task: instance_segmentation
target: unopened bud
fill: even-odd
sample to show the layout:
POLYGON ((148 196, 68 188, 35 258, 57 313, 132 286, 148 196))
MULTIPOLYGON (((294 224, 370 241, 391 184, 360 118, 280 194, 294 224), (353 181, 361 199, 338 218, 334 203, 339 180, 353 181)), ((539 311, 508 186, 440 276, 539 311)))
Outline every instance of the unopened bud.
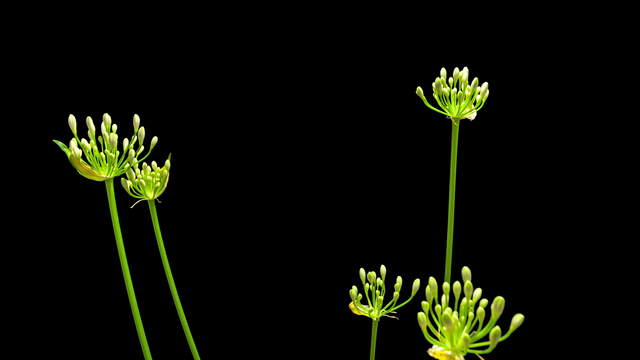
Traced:
POLYGON ((471 299, 471 298, 473 294, 473 286, 471 282, 467 280, 465 283, 464 288, 465 299, 466 298, 471 299))
POLYGON ((454 296, 457 300, 459 298, 461 291, 461 285, 459 281, 455 281, 453 285, 453 290, 454 296))
POLYGON ((158 141, 158 137, 156 136, 154 136, 151 141, 150 148, 150 150, 154 148, 156 145, 158 141))
POLYGON ((513 316, 510 327, 509 332, 513 332, 514 331, 521 326, 524 320, 524 315, 521 314, 517 314, 513 316))
POLYGON ((443 67, 440 72, 440 77, 444 80, 442 81, 446 80, 447 76, 447 72, 445 68, 443 67))
POLYGON ((117 131, 117 124, 113 124, 111 127, 111 131, 112 133, 116 133, 117 131))
POLYGON ((425 313, 423 312, 418 312, 417 319, 418 317, 418 321, 420 328, 424 330, 426 328, 427 324, 427 318, 425 313))
POLYGON ((380 274, 383 281, 385 280, 386 276, 386 271, 387 271, 385 266, 383 265, 381 265, 380 270, 380 274))
POLYGON ((425 287, 425 296, 428 302, 431 302, 433 299, 433 293, 431 292, 431 288, 429 285, 425 287))
POLYGON ((431 292, 433 296, 433 298, 438 299, 438 285, 436 280, 434 277, 430 277, 429 280, 429 285, 427 285, 431 288, 431 292))
POLYGON ((414 296, 417 292, 419 290, 420 284, 420 279, 415 279, 412 286, 412 292, 411 296, 414 296))
POLYGON ((117 149, 118 139, 118 135, 114 133, 111 133, 109 137, 109 142, 111 147, 115 149, 116 147, 117 149))
POLYGON ((501 336, 501 330, 499 326, 495 326, 491 331, 489 335, 490 345, 491 348, 494 348, 497 344, 501 336))
POLYGON ((367 274, 368 281, 373 285, 373 283, 374 285, 376 280, 376 276, 375 272, 372 271, 367 274))
POLYGON ((77 137, 77 124, 76 119, 74 115, 70 114, 68 118, 68 123, 71 130, 75 137, 76 135, 77 137))
POLYGON ((139 128, 140 122, 140 117, 136 114, 134 114, 133 119, 134 134, 137 134, 139 128))
POLYGON ((104 113, 103 116, 103 122, 105 125, 107 131, 109 131, 111 127, 112 121, 112 120, 109 114, 108 113, 104 113))
POLYGON ((145 129, 144 127, 140 127, 140 129, 138 131, 138 135, 139 143, 142 144, 144 140, 145 136, 145 129))
POLYGON ((462 277, 463 282, 470 281, 472 280, 470 268, 468 266, 464 266, 461 271, 462 277))
POLYGON ((362 268, 360 268, 359 272, 359 276, 360 278, 362 283, 365 283, 366 279, 366 273, 364 269, 362 268))
POLYGON ((430 303, 426 301, 422 301, 421 304, 422 310, 426 313, 428 313, 430 307, 430 303))
POLYGON ((456 80, 457 80, 460 74, 459 68, 457 67, 455 67, 453 73, 453 79, 456 80))
POLYGON ((152 161, 151 166, 154 171, 157 171, 159 169, 157 165, 156 161, 152 161))
POLYGON ((416 90, 416 94, 421 98, 424 98, 424 94, 422 89, 419 85, 416 90))
POLYGON ((482 289, 480 288, 476 288, 473 293, 473 294, 472 298, 474 303, 478 301, 481 297, 482 293, 482 289))
POLYGON ((401 287, 402 285, 402 280, 401 276, 397 276, 396 282, 398 285, 399 283, 401 287))
POLYGON ((499 296, 497 296, 491 305, 491 309, 492 315, 491 313, 492 318, 496 319, 496 320, 500 317, 503 312, 505 305, 505 301, 503 297, 499 296))
POLYGON ((442 286, 443 293, 447 296, 449 296, 450 290, 450 286, 448 282, 444 282, 442 286))
POLYGON ((127 151, 128 149, 129 144, 129 140, 128 138, 124 138, 123 141, 123 151, 127 151))

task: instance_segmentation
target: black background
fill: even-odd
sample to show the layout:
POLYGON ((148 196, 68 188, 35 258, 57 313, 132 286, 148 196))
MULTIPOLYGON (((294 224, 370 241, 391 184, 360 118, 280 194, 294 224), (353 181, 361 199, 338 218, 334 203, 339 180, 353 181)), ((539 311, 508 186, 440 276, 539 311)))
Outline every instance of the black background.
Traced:
MULTIPOLYGON (((400 29, 381 21, 338 28, 330 20, 306 25, 304 19, 281 25, 271 21, 248 29, 241 23, 206 30, 193 22, 177 34, 169 21, 162 31, 123 21, 113 28, 130 26, 132 33, 122 37, 112 28, 85 37, 78 29, 87 27, 91 19, 76 20, 66 32, 41 35, 38 42, 20 44, 28 59, 12 68, 18 80, 11 97, 21 129, 30 139, 13 157, 31 160, 11 176, 13 184, 28 185, 28 191, 15 191, 14 224, 21 229, 16 301, 26 309, 17 339, 33 339, 53 357, 141 359, 118 262, 103 185, 78 176, 51 140, 70 140, 67 117, 72 112, 78 119, 80 133, 85 133, 84 116, 92 116, 98 125, 103 112, 110 113, 121 137, 130 136, 132 114, 140 114, 149 139, 156 134, 160 140, 151 157, 159 162, 172 153, 171 181, 157 208, 169 256, 189 321, 203 360, 223 357, 367 358, 371 321, 348 311, 348 289, 358 282, 358 268, 377 271, 381 262, 387 266, 390 279, 402 274, 407 292, 413 278, 443 277, 451 122, 425 107, 415 94, 416 85, 428 89, 442 67, 469 66, 470 76, 491 83, 489 101, 473 122, 463 121, 460 134, 454 258, 454 277, 463 265, 471 266, 475 283, 490 298, 501 294, 508 301, 501 325, 506 330, 513 313, 526 314, 524 326, 486 358, 500 359, 574 355, 598 343, 597 326, 610 326, 615 319, 596 305, 611 302, 609 290, 624 284, 632 266, 614 242, 631 237, 620 229, 632 216, 621 208, 629 202, 634 143, 631 125, 622 119, 634 106, 634 93, 618 89, 628 57, 613 43, 581 30, 536 32, 537 22, 505 21, 501 30, 483 31, 471 38, 430 36, 436 28, 400 29)), ((155 359, 190 359, 164 277, 145 203, 134 204, 116 182, 116 193, 127 253, 149 342, 155 359)), ((421 336, 415 317, 424 296, 423 287, 416 298, 399 312, 400 320, 384 319, 379 327, 377 359, 424 359, 429 345, 421 336)))

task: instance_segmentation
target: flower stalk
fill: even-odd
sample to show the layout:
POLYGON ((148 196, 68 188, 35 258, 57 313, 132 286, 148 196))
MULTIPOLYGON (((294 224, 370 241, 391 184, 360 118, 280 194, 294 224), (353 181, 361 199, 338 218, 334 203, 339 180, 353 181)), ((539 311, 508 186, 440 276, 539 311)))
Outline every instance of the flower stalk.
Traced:
POLYGON ((201 360, 188 323, 173 276, 164 243, 160 227, 155 201, 163 194, 167 187, 170 173, 171 162, 169 157, 162 168, 154 161, 149 165, 143 162, 140 169, 139 162, 137 162, 126 171, 126 180, 123 176, 121 183, 126 192, 131 196, 141 201, 146 200, 148 205, 158 248, 161 258, 164 271, 182 328, 188 343, 192 356, 196 360, 201 360))

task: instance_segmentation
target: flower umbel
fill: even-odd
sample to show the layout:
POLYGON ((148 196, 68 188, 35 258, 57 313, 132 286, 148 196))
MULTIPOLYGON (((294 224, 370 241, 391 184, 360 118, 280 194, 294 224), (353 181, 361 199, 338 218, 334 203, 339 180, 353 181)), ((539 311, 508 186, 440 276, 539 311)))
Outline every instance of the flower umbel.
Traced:
POLYGON ((479 86, 479 81, 476 76, 469 84, 469 70, 465 66, 461 72, 456 66, 451 77, 447 78, 447 72, 445 68, 441 69, 440 76, 436 78, 432 84, 433 96, 440 109, 437 109, 428 102, 421 87, 417 88, 416 93, 422 99, 426 106, 433 110, 450 118, 455 122, 465 118, 471 120, 475 119, 477 113, 484 105, 489 94, 488 83, 486 82, 479 86))
POLYGON ((128 194, 133 197, 143 200, 155 200, 164 192, 168 184, 170 164, 170 155, 163 167, 159 167, 155 161, 151 161, 151 166, 144 162, 142 164, 142 170, 140 170, 138 161, 134 165, 126 170, 126 178, 121 178, 122 185, 128 194))
POLYGON ((349 292, 352 301, 348 306, 354 314, 368 317, 375 321, 384 316, 393 317, 389 314, 407 304, 415 295, 419 289, 420 285, 420 279, 415 279, 412 286, 411 296, 401 304, 397 305, 402 284, 402 279, 399 275, 396 280, 391 300, 385 305, 383 304, 386 292, 385 284, 386 272, 386 267, 381 265, 379 278, 374 271, 367 273, 362 267, 358 273, 362 282, 367 303, 366 305, 362 304, 363 295, 358 292, 358 288, 354 285, 349 292))
POLYGON ((88 129, 88 142, 85 138, 79 139, 77 132, 76 119, 74 115, 69 115, 68 122, 73 135, 68 147, 61 141, 53 140, 65 153, 73 167, 83 176, 89 179, 97 181, 104 181, 122 175, 127 169, 148 157, 158 140, 155 135, 152 139, 149 149, 142 159, 137 159, 145 149, 143 143, 145 136, 145 128, 140 126, 140 119, 138 115, 134 115, 133 120, 134 131, 131 140, 124 138, 122 142, 122 151, 118 150, 118 144, 117 125, 112 123, 111 117, 105 113, 100 128, 101 135, 96 136, 96 129, 91 117, 87 117, 86 122, 88 129))
POLYGON ((498 343, 507 339, 524 322, 524 317, 521 313, 513 316, 509 330, 503 335, 500 326, 495 325, 503 312, 505 304, 504 297, 498 296, 494 299, 490 307, 491 313, 489 320, 485 324, 486 308, 489 302, 486 298, 482 298, 482 289, 473 287, 471 280, 471 270, 465 266, 462 270, 462 278, 464 285, 457 281, 451 286, 446 281, 442 285, 442 296, 438 299, 438 284, 432 276, 425 290, 427 300, 421 302, 422 311, 417 315, 419 326, 425 337, 433 346, 427 353, 438 360, 463 360, 466 353, 481 354, 491 353, 498 343), (489 341, 481 340, 489 334, 489 341))

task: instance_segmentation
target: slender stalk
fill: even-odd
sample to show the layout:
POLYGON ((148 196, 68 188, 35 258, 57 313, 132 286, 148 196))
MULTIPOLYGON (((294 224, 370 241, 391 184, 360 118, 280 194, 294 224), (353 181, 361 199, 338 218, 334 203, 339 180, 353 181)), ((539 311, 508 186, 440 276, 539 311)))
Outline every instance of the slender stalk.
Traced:
POLYGON ((445 282, 451 283, 452 255, 453 245, 453 241, 455 206, 456 176, 457 168, 457 160, 458 140, 460 121, 453 118, 452 123, 451 157, 450 164, 450 174, 449 193, 448 216, 447 238, 445 272, 445 282))
POLYGON ((379 321, 380 320, 373 320, 372 323, 371 343, 370 352, 370 360, 375 360, 376 345, 377 339, 377 332, 379 321))
POLYGON ((105 181, 108 201, 113 228, 119 257, 128 297, 136 328, 139 340, 141 345, 145 360, 151 360, 152 358, 148 343, 146 337, 131 277, 124 245, 120 226, 114 190, 113 179, 109 179, 105 181))
POLYGON ((154 200, 149 200, 148 203, 157 242, 162 261, 163 266, 177 312, 186 338, 193 357, 195 360, 200 360, 200 358, 188 324, 172 274, 166 251, 164 245, 154 200))

